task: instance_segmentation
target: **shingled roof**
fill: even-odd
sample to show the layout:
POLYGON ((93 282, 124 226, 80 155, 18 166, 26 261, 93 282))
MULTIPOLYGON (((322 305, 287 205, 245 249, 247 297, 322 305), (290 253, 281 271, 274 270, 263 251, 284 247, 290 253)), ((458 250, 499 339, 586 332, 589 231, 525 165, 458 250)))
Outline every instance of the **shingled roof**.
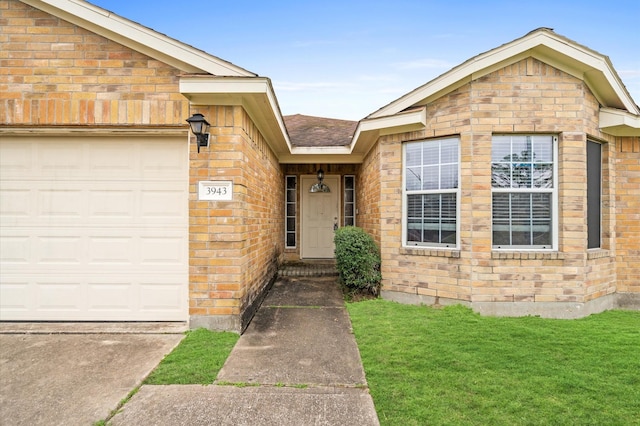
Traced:
POLYGON ((351 144, 356 127, 358 123, 354 121, 317 117, 298 114, 283 117, 290 139, 292 146, 301 147, 347 146, 351 144))

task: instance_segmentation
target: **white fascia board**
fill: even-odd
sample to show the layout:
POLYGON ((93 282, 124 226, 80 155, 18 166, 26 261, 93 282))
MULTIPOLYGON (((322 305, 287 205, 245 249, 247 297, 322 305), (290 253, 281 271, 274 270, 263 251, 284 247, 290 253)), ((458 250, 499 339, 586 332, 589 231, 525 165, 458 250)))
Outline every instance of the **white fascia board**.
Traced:
POLYGON ((332 154, 328 153, 324 154, 292 154, 290 153, 279 156, 279 164, 316 164, 320 163, 335 164, 361 164, 364 158, 363 155, 351 153, 352 154, 332 154))
POLYGON ((256 76, 256 74, 188 45, 108 11, 81 0, 21 0, 22 2, 117 42, 187 72, 196 73, 207 73, 223 76, 256 76))
POLYGON ((327 147, 294 147, 290 150, 292 155, 349 155, 352 151, 350 147, 342 146, 329 146, 327 147))
POLYGON ((244 78, 222 77, 208 77, 181 77, 179 84, 180 93, 188 94, 266 94, 270 91, 268 81, 266 77, 244 78))
POLYGON ((367 118, 360 121, 357 126, 351 146, 354 151, 360 140, 365 139, 367 135, 375 134, 378 136, 403 132, 408 131, 417 130, 426 126, 427 119, 426 114, 426 108, 423 107, 414 111, 405 112, 394 115, 375 118, 367 118))
POLYGON ((632 114, 626 111, 618 110, 610 108, 601 108, 599 112, 599 125, 602 132, 616 136, 640 136, 640 116, 632 114))
POLYGON ((426 108, 423 107, 415 110, 404 112, 391 116, 387 116, 376 118, 370 118, 361 120, 356 127, 350 148, 352 154, 356 154, 364 158, 380 136, 419 130, 425 128, 427 123, 426 108))
POLYGON ((381 135, 396 133, 398 128, 403 128, 410 126, 418 125, 420 127, 426 126, 426 108, 421 108, 416 110, 395 114, 397 115, 386 116, 368 119, 364 119, 359 123, 356 131, 356 135, 361 132, 376 131, 380 131, 381 135))

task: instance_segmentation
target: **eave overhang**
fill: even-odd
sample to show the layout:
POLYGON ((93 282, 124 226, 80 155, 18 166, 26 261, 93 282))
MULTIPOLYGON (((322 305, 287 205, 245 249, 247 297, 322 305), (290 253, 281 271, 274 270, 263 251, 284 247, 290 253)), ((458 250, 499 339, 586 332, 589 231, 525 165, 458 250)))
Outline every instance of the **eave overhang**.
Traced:
POLYGON ((179 89, 181 94, 191 101, 191 105, 202 106, 239 106, 243 107, 278 158, 290 153, 292 148, 271 82, 267 77, 223 77, 201 76, 186 76, 180 78, 179 89))
POLYGON ((599 120, 600 130, 604 133, 616 136, 640 136, 640 116, 632 114, 626 111, 610 108, 601 108, 599 112, 599 120))
POLYGON ((256 76, 256 74, 165 35, 106 10, 80 0, 21 0, 22 2, 94 33, 102 36, 188 73, 206 73, 222 76, 256 76))

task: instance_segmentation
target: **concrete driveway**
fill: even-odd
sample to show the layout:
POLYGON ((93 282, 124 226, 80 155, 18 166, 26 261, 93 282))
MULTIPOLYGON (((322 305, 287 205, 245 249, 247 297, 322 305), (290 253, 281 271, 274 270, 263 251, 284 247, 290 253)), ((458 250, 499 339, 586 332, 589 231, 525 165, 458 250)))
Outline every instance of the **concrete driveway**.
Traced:
POLYGON ((183 338, 186 327, 183 323, 157 324, 24 324, 1 323, 0 328, 0 423, 8 425, 90 425, 105 418, 157 365, 183 338))

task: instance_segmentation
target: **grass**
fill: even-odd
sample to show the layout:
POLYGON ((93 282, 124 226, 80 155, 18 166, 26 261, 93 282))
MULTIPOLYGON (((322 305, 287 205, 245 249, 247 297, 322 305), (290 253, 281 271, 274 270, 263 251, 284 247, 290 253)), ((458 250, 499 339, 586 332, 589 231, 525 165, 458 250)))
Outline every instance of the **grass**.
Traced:
POLYGON ((482 317, 461 305, 440 309, 402 305, 381 299, 347 304, 370 388, 381 425, 640 425, 640 312, 610 311, 577 320, 554 320, 535 317, 513 318, 482 317))
MULTIPOLYGON (((514 318, 483 317, 462 306, 453 306, 442 309, 405 305, 377 299, 347 304, 366 374, 368 384, 382 425, 640 425, 640 312, 610 311, 576 320, 553 320, 534 317, 514 318)), ((237 334, 198 329, 189 332, 177 348, 167 356, 143 384, 212 384, 238 338, 237 334)), ((242 387, 247 383, 222 383, 242 387)))
POLYGON ((161 385, 168 384, 212 384, 239 337, 237 334, 228 332, 215 332, 203 329, 188 331, 186 336, 172 352, 166 356, 151 374, 147 378, 143 384, 161 385))

